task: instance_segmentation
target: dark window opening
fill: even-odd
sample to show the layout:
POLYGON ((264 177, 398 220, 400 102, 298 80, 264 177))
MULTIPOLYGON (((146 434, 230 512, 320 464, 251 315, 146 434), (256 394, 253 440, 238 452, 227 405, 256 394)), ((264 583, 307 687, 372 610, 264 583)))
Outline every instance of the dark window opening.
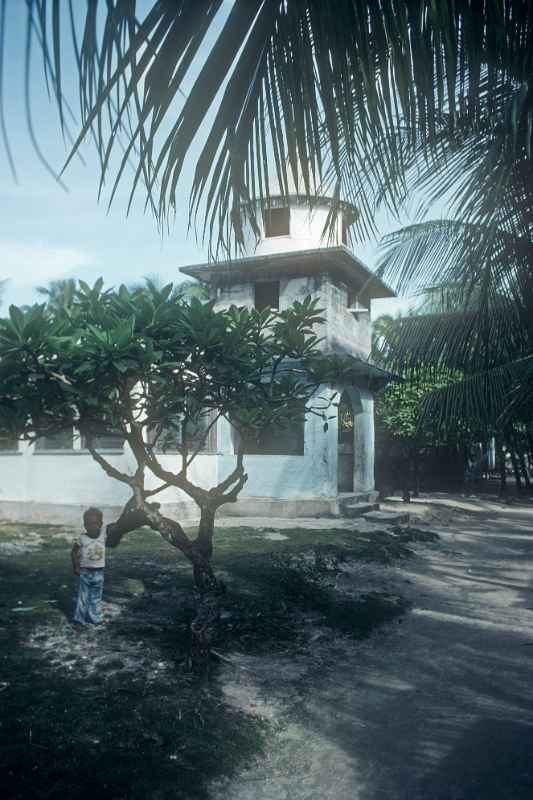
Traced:
POLYGON ((0 451, 18 451, 18 437, 11 435, 0 435, 0 451))
POLYGON ((289 426, 273 426, 264 430, 258 437, 251 433, 247 433, 242 436, 242 440, 243 452, 247 455, 304 455, 304 420, 294 422, 289 426))
POLYGON ((215 412, 209 411, 194 421, 189 420, 185 425, 178 420, 175 424, 169 425, 160 430, 159 435, 154 428, 147 433, 149 442, 155 442, 155 448, 157 452, 177 451, 182 449, 184 444, 189 452, 216 452, 216 423, 212 425, 215 412))
POLYGON ((281 208, 275 208, 266 210, 263 215, 265 235, 266 238, 272 237, 289 235, 290 231, 290 211, 289 207, 283 207, 281 208))
POLYGON ((345 218, 344 219, 344 215, 342 219, 341 236, 342 242, 344 245, 348 245, 348 225, 345 218))
POLYGON ((273 281, 271 282, 260 282, 255 284, 255 291, 254 304, 256 309, 260 311, 267 309, 275 310, 279 310, 279 300, 280 286, 279 281, 273 281))
MULTIPOLYGON (((93 438, 93 444, 96 450, 123 450, 125 440, 123 435, 119 433, 114 433, 110 433, 95 435, 93 438)), ((86 441, 85 437, 82 437, 82 448, 86 448, 86 441)))
POLYGON ((69 450, 73 449, 73 429, 71 428, 52 435, 42 437, 36 440, 35 448, 39 451, 46 450, 69 450))

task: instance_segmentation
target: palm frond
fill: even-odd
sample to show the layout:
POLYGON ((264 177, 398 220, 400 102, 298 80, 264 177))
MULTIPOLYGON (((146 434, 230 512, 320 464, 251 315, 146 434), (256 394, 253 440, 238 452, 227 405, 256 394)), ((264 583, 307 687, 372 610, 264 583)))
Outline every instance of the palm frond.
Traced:
MULTIPOLYGON (((452 5, 430 1, 377 3, 366 0, 337 0, 334 10, 321 0, 236 0, 227 13, 220 0, 158 0, 138 21, 133 0, 111 3, 95 0, 63 22, 63 6, 52 0, 32 0, 27 4, 39 27, 46 73, 57 97, 62 121, 62 72, 66 70, 61 32, 70 26, 75 48, 83 126, 74 149, 93 132, 99 149, 103 181, 111 173, 118 129, 130 132, 124 156, 119 156, 112 182, 123 181, 125 162, 135 146, 140 162, 130 190, 134 193, 143 181, 162 221, 175 210, 185 164, 208 126, 196 167, 191 198, 191 216, 202 214, 204 234, 217 244, 227 244, 228 238, 242 240, 242 206, 252 210, 256 199, 266 203, 276 184, 285 193, 289 176, 305 193, 325 179, 327 169, 361 208, 360 232, 373 230, 372 202, 366 202, 363 189, 374 179, 375 192, 394 208, 405 195, 404 174, 410 160, 423 150, 428 161, 439 159, 446 141, 456 146, 450 169, 458 177, 469 169, 468 156, 459 156, 461 142, 469 138, 471 153, 499 132, 486 127, 492 117, 503 126, 498 145, 506 160, 531 159, 533 93, 528 89, 532 74, 533 16, 528 0, 511 0, 481 5, 459 0, 452 5), (207 52, 201 49, 208 33, 215 41, 207 52), (77 20, 82 21, 83 35, 76 30, 77 20)), ((496 160, 492 183, 504 182, 496 160)))
POLYGON ((508 425, 530 420, 533 409, 533 355, 525 357, 456 381, 427 395, 420 410, 425 422, 430 420, 435 429, 451 428, 458 423, 477 430, 500 429, 508 425))

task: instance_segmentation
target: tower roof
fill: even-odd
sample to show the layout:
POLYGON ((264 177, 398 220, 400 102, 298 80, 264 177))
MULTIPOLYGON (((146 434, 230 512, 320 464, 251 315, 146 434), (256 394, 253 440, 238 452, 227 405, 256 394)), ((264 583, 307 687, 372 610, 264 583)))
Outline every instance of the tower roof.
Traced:
POLYGON ((273 280, 283 277, 329 273, 347 284, 360 295, 361 300, 377 298, 388 298, 396 296, 393 290, 365 266, 346 246, 336 246, 248 257, 225 261, 180 267, 181 272, 213 286, 222 286, 241 281, 273 280))

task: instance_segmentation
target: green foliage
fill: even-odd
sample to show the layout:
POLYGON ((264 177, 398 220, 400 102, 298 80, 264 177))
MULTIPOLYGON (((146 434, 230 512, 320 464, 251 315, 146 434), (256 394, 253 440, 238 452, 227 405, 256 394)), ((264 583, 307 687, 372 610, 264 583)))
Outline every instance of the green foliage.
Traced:
MULTIPOLYGON (((277 314, 233 307, 222 312, 194 297, 184 302, 171 284, 160 287, 149 281, 145 288, 129 289, 123 285, 117 290, 105 289, 101 278, 91 287, 81 280, 70 304, 36 305, 26 311, 11 305, 8 318, 0 320, 0 429, 29 439, 54 435, 74 425, 88 440, 111 431, 120 434, 129 444, 141 471, 148 467, 161 478, 155 449, 159 436, 180 426, 197 428, 203 419, 224 417, 241 430, 257 433, 273 424, 284 425, 310 411, 325 415, 314 407, 318 384, 330 367, 321 365, 317 338, 312 327, 322 319, 316 301, 309 298, 277 314)), ((182 436, 182 462, 179 472, 163 476, 197 498, 201 495, 186 479, 187 469, 197 451, 189 453, 190 437, 182 436)), ((100 458, 101 465, 114 477, 133 486, 133 481, 100 458)))
POLYGON ((376 401, 375 409, 378 434, 406 444, 410 443, 419 447, 438 445, 449 439, 450 435, 455 434, 462 428, 461 421, 456 420, 455 429, 446 431, 437 425, 430 415, 424 413, 424 405, 433 393, 442 389, 453 382, 453 376, 432 377, 429 369, 426 378, 422 375, 389 385, 376 401))
POLYGON ((76 288, 76 280, 72 278, 51 281, 47 286, 37 286, 36 290, 38 294, 46 298, 47 305, 54 309, 67 308, 73 304, 76 288))
MULTIPOLYGON (((455 380, 431 393, 423 407, 437 425, 449 425, 458 419, 467 419, 480 428, 501 428, 512 422, 523 422, 531 418, 533 389, 533 286, 532 282, 533 250, 521 237, 500 228, 487 229, 481 226, 445 220, 414 225, 391 234, 384 242, 385 251, 380 270, 400 288, 431 285, 431 290, 424 290, 425 301, 417 313, 388 323, 377 347, 377 356, 389 368, 411 377, 424 377, 430 368, 433 374, 454 374, 455 380)), ((528 211, 517 196, 515 214, 525 220, 528 211)))
MULTIPOLYGON (((378 3, 373 0, 335 0, 335 14, 323 0, 292 0, 277 3, 237 0, 221 11, 221 3, 148 2, 143 17, 134 3, 92 2, 71 21, 67 5, 45 0, 28 4, 28 80, 30 73, 30 46, 35 41, 41 46, 47 83, 56 98, 62 127, 68 129, 64 71, 72 68, 65 57, 74 40, 83 126, 70 158, 84 139, 94 134, 102 166, 101 185, 112 185, 112 196, 126 177, 133 152, 139 156, 131 184, 131 194, 141 190, 161 222, 176 210, 184 172, 200 136, 203 142, 196 159, 190 213, 202 212, 203 230, 214 243, 227 243, 229 233, 241 244, 243 213, 256 214, 256 201, 267 202, 275 184, 286 194, 293 183, 301 194, 329 185, 337 199, 342 193, 361 210, 355 225, 360 237, 375 231, 375 205, 383 203, 396 212, 414 183, 425 187, 427 195, 441 198, 455 181, 461 183, 463 207, 475 205, 484 216, 507 191, 510 161, 520 161, 524 187, 531 183, 533 97, 530 90, 533 25, 528 3, 523 0, 479 4, 458 0, 452 4, 431 1, 378 3), (203 48, 208 30, 213 42, 207 53, 203 48)), ((7 156, 14 167, 6 134, 7 156)))

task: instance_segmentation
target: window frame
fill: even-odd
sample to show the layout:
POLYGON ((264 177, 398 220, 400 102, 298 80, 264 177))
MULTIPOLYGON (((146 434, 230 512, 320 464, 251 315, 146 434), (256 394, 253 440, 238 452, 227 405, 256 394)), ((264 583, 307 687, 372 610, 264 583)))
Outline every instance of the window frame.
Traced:
MULTIPOLYGON (((207 454, 217 454, 217 422, 212 424, 214 417, 218 416, 218 412, 212 408, 208 413, 204 415, 206 419, 206 427, 211 426, 203 447, 198 451, 198 455, 207 454)), ((183 449, 177 441, 175 445, 164 448, 161 443, 161 439, 164 435, 163 431, 159 436, 153 451, 158 454, 172 454, 181 453, 183 449)), ((191 440, 191 446, 186 450, 189 454, 195 451, 196 447, 193 440, 191 440)), ((154 439, 153 428, 147 431, 148 441, 154 439)))
POLYGON ((19 437, 15 435, 11 436, 7 435, 0 435, 0 456, 2 455, 18 453, 20 452, 19 445, 19 437), (2 446, 5 442, 7 446, 2 446))
MULTIPOLYGON (((270 208, 263 210, 263 224, 264 238, 266 239, 290 236, 291 226, 291 210, 289 205, 270 208), (279 215, 282 214, 287 216, 286 225, 281 232, 273 232, 276 226, 272 219, 272 215, 279 215)), ((282 219, 283 223, 286 220, 282 219)))
MULTIPOLYGON (((122 434, 118 433, 106 433, 108 434, 95 435, 94 438, 96 442, 95 449, 99 451, 113 453, 124 453, 125 438, 122 434), (122 443, 120 447, 103 444, 98 443, 98 439, 102 437, 109 436, 122 437, 122 443)), ((86 436, 82 434, 81 437, 81 451, 87 451, 88 449, 86 443, 86 436)))
MULTIPOLYGON (((304 417, 302 420, 298 420, 298 429, 296 430, 296 422, 286 426, 279 426, 277 429, 279 433, 279 439, 283 441, 287 441, 287 431, 291 430, 295 434, 296 448, 290 452, 278 448, 268 451, 260 450, 258 440, 251 436, 247 436, 238 435, 239 446, 243 445, 243 455, 248 456, 289 457, 295 457, 302 458, 305 454, 305 425, 306 421, 304 417), (254 449, 249 449, 251 444, 254 449)), ((266 428, 263 432, 262 436, 269 435, 271 428, 266 428)), ((238 447, 234 446, 235 454, 238 447)))
POLYGON ((275 311, 279 311, 280 307, 280 299, 281 291, 280 280, 263 280, 254 282, 254 308, 258 311, 268 310, 275 311), (277 304, 275 305, 265 303, 258 306, 258 287, 275 287, 275 294, 277 297, 277 304))
POLYGON ((70 429, 71 438, 70 439, 70 446, 66 446, 58 445, 57 440, 64 434, 68 434, 67 429, 50 436, 43 436, 36 439, 35 444, 34 451, 38 453, 69 453, 74 451, 74 440, 75 436, 74 425, 70 429), (54 442, 51 446, 49 442, 54 442))

